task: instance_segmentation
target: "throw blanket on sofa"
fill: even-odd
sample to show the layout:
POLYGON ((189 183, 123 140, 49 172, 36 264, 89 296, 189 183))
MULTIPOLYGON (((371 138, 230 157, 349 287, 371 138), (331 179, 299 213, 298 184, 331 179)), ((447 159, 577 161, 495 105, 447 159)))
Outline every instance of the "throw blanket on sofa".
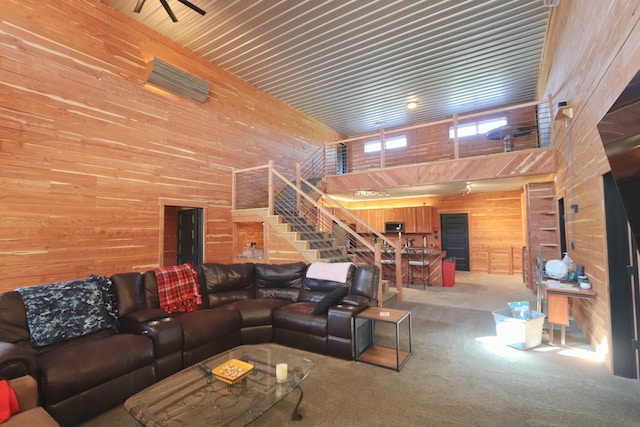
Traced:
POLYGON ((90 275, 87 279, 34 286, 16 289, 23 299, 25 307, 32 346, 41 347, 57 342, 79 337, 103 329, 118 330, 118 317, 116 300, 111 281, 106 277, 90 275))
POLYGON ((198 306, 202 301, 198 286, 197 273, 190 263, 182 264, 182 265, 158 268, 154 269, 154 271, 158 285, 158 290, 160 307, 169 313, 176 312, 189 312, 196 311, 198 306))
POLYGON ((349 262, 339 263, 313 262, 308 268, 306 275, 306 277, 314 279, 327 280, 342 283, 346 283, 349 270, 353 264, 349 262))

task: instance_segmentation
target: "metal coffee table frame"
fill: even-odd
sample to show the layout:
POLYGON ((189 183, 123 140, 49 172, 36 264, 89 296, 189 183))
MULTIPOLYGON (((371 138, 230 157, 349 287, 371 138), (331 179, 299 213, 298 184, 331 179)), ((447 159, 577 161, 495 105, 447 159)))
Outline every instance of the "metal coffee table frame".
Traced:
POLYGON ((292 420, 300 420, 302 416, 300 406, 304 395, 300 385, 306 378, 314 367, 313 362, 292 352, 275 348, 271 345, 249 345, 238 347, 210 358, 196 365, 187 368, 155 384, 127 399, 124 405, 126 409, 141 425, 149 427, 182 425, 197 426, 245 425, 259 417, 294 390, 298 390, 300 394, 291 416, 292 420), (228 384, 216 379, 211 370, 231 359, 239 359, 254 365, 252 372, 236 384, 228 384), (282 383, 277 383, 275 376, 275 367, 276 363, 288 363, 288 379, 282 383))

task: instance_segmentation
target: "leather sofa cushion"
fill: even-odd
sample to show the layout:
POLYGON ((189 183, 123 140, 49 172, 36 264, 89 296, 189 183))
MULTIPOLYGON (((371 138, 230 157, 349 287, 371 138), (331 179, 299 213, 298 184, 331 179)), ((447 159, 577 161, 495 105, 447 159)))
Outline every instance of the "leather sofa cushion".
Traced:
POLYGON ((127 273, 120 273, 112 275, 110 279, 114 285, 116 298, 118 306, 119 317, 124 317, 128 314, 137 311, 142 310, 146 308, 143 280, 142 274, 137 272, 131 272, 127 273))
POLYGON ((142 310, 133 312, 121 318, 122 323, 131 322, 135 324, 139 324, 149 322, 149 321, 163 319, 168 317, 172 317, 172 315, 166 311, 159 308, 154 308, 150 309, 142 310))
POLYGON ((313 314, 315 304, 308 302, 296 302, 298 303, 289 304, 275 310, 273 314, 273 322, 274 328, 286 329, 323 337, 327 337, 327 316, 313 314))
POLYGON ((190 350, 232 334, 238 332, 242 326, 242 319, 239 312, 226 310, 221 308, 216 308, 187 313, 173 318, 173 320, 182 324, 183 334, 183 351, 190 350))
POLYGON ((22 298, 18 292, 14 291, 0 293, 0 340, 13 343, 20 341, 29 340, 30 336, 27 321, 25 307, 22 298))
POLYGON ((272 314, 273 310, 289 303, 289 301, 281 299, 255 299, 249 300, 239 301, 225 305, 223 308, 229 310, 236 310, 241 313, 242 321, 242 328, 246 327, 268 325, 272 325, 272 314))
POLYGON ((143 279, 145 299, 147 308, 160 308, 157 280, 153 271, 151 270, 143 273, 143 279))
POLYGON ((123 375, 154 363, 153 345, 151 340, 145 336, 129 334, 116 334, 106 337, 102 333, 79 338, 56 347, 56 351, 47 351, 39 355, 38 360, 41 369, 40 390, 46 404, 51 405, 91 389, 123 375))
POLYGON ((204 296, 203 301, 206 307, 215 307, 235 301, 254 298, 254 287, 255 267, 253 263, 231 264, 206 263, 198 267, 198 277, 201 287, 201 292, 204 296))
POLYGON ((301 288, 302 284, 302 280, 306 272, 308 265, 303 262, 295 262, 297 263, 277 264, 255 264, 256 274, 255 282, 258 288, 301 288))
POLYGON ((329 293, 335 290, 346 286, 351 287, 356 269, 357 269, 355 265, 351 265, 347 275, 347 279, 345 283, 338 282, 330 280, 320 279, 305 277, 303 279, 302 288, 300 292, 299 301, 303 301, 317 303, 321 301, 327 293, 329 293))
POLYGON ((378 267, 374 265, 369 266, 361 266, 355 271, 351 287, 350 294, 363 296, 376 301, 378 297, 378 290, 379 276, 380 272, 378 267))
POLYGON ((256 299, 278 299, 285 300, 289 302, 294 302, 298 300, 300 289, 296 288, 256 288, 256 299))
POLYGON ((315 306, 313 312, 314 315, 326 314, 329 308, 330 307, 336 305, 348 292, 350 288, 344 287, 337 287, 332 291, 326 294, 315 306))

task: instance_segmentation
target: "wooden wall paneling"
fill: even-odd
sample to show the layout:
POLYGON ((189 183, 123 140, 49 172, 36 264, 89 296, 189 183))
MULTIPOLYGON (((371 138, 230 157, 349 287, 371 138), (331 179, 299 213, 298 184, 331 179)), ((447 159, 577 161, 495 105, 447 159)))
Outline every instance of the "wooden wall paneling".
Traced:
POLYGON ((472 272, 480 272, 489 273, 491 269, 495 274, 521 274, 521 257, 511 248, 522 248, 524 241, 522 229, 521 191, 493 193, 443 196, 431 197, 428 203, 437 209, 439 215, 449 213, 468 213, 470 244, 470 267, 472 272), (490 266, 493 259, 493 267, 490 266))
MULTIPOLYGON (((522 274, 522 258, 521 249, 524 244, 522 198, 522 191, 512 191, 510 192, 484 193, 473 193, 466 195, 435 196, 398 200, 375 201, 377 206, 392 206, 405 203, 424 206, 411 206, 412 213, 420 211, 426 216, 431 217, 430 222, 432 230, 438 230, 438 241, 432 233, 428 239, 428 243, 435 243, 439 248, 441 244, 440 213, 468 213, 469 222, 471 271, 488 273, 492 269, 495 274, 522 274), (493 258, 493 268, 490 268, 490 258, 493 258)), ((349 205, 361 218, 366 212, 383 211, 386 220, 390 218, 406 218, 404 211, 410 208, 393 208, 378 207, 374 209, 359 209, 367 206, 367 202, 360 202, 349 205)), ((420 241, 415 240, 413 244, 420 245, 420 241)), ((397 239, 395 235, 390 237, 397 239)))
MULTIPOLYGON (((387 139, 402 135, 407 137, 407 147, 387 150, 384 153, 384 167, 404 166, 411 164, 455 159, 453 141, 449 136, 449 129, 453 124, 449 122, 434 124, 428 127, 400 132, 390 131, 384 134, 387 139)), ((481 135, 459 138, 459 158, 496 154, 503 152, 503 142, 490 140, 481 135)), ((363 153, 363 145, 365 141, 377 139, 372 137, 367 139, 350 141, 349 160, 353 167, 352 172, 364 171, 373 168, 381 168, 380 153, 363 153)), ((489 114, 485 116, 479 116, 461 122, 461 124, 485 120, 504 116, 510 125, 536 125, 535 108, 531 106, 515 110, 489 114)), ((514 141, 515 150, 524 150, 538 147, 535 128, 531 134, 518 138, 514 141)))
POLYGON ((574 108, 574 117, 571 121, 570 134, 562 122, 554 122, 552 129, 552 141, 558 152, 557 197, 565 197, 566 205, 577 204, 580 209, 573 219, 576 244, 570 254, 576 263, 583 264, 597 297, 591 301, 575 300, 572 307, 573 318, 589 339, 593 347, 605 356, 605 362, 611 370, 611 338, 610 309, 608 299, 609 286, 608 273, 606 235, 603 200, 602 175, 610 170, 597 130, 597 124, 640 68, 640 4, 635 0, 595 3, 586 8, 579 2, 563 2, 551 12, 539 82, 539 97, 553 96, 554 101, 567 101, 574 108), (570 168, 569 157, 574 160, 570 168), (587 33, 583 28, 591 28, 587 33))
POLYGON ((385 209, 370 209, 368 213, 368 224, 376 230, 380 232, 384 232, 384 224, 386 220, 385 217, 385 209))
POLYGON ((271 159, 284 170, 292 170, 294 163, 303 160, 323 142, 340 139, 334 131, 271 97, 97 1, 60 1, 54 6, 45 2, 18 2, 9 0, 0 4, 0 73, 0 182, 3 186, 3 202, 0 206, 0 255, 1 291, 38 283, 74 279, 88 275, 147 270, 162 264, 163 223, 159 203, 162 198, 196 200, 206 208, 204 249, 207 262, 231 262, 233 251, 231 216, 231 169, 260 165, 271 159), (210 97, 202 106, 154 92, 144 86, 145 64, 156 55, 211 82, 210 97))
POLYGON ((414 164, 380 170, 373 170, 344 175, 327 176, 327 193, 331 194, 376 188, 389 188, 423 184, 432 184, 502 178, 510 178, 520 175, 534 177, 538 177, 542 180, 552 179, 556 171, 556 151, 553 147, 529 150, 517 151, 486 157, 477 157, 423 164, 414 164))

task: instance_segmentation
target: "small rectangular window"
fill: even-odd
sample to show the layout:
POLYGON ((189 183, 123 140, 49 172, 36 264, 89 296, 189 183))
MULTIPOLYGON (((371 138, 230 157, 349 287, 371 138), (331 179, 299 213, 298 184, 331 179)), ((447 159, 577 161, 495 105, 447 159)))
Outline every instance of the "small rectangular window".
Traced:
POLYGON ((371 142, 366 142, 364 146, 364 152, 366 153, 377 152, 381 150, 381 146, 380 141, 369 141, 371 142))
MULTIPOLYGON (((482 135, 495 128, 507 125, 507 121, 505 117, 493 119, 478 122, 468 123, 458 126, 458 138, 477 135, 482 135)), ((452 140, 454 137, 454 128, 452 125, 449 130, 449 136, 452 140)))
MULTIPOLYGON (((385 150, 395 149, 400 148, 406 147, 407 143, 406 136, 400 136, 391 138, 385 140, 385 150)), ((381 149, 381 145, 380 141, 370 141, 365 143, 364 148, 365 153, 379 152, 381 149)))

